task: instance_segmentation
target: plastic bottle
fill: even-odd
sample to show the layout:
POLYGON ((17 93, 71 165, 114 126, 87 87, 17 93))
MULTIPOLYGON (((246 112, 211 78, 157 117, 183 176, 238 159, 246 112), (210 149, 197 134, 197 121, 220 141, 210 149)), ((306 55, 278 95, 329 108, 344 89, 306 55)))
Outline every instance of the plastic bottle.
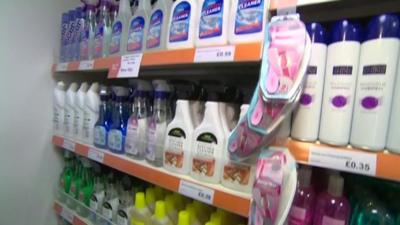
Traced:
POLYGON ((228 43, 229 17, 231 6, 230 7, 231 0, 200 0, 198 18, 198 22, 199 24, 195 38, 195 44, 198 48, 200 46, 221 45, 225 45, 228 43))
POLYGON ((310 167, 301 167, 299 171, 298 178, 298 186, 296 192, 289 215, 288 220, 288 225, 298 225, 296 224, 312 225, 313 221, 315 202, 315 193, 313 188, 311 185, 311 181, 312 171, 310 167))
POLYGON ((112 110, 110 101, 111 95, 111 94, 106 86, 102 86, 100 90, 100 99, 99 116, 94 128, 94 144, 96 147, 106 149, 108 145, 107 141, 108 133, 111 127, 112 123, 112 110))
POLYGON ((170 13, 172 4, 172 0, 157 0, 150 14, 148 22, 148 26, 146 32, 146 45, 145 43, 146 50, 157 51, 161 50, 166 49, 167 34, 168 26, 168 20, 170 17, 170 13))
POLYGON ((127 88, 117 86, 112 87, 114 95, 114 100, 112 114, 112 124, 108 133, 107 139, 107 143, 109 150, 115 153, 119 154, 123 154, 125 153, 124 149, 127 130, 127 123, 129 116, 126 107, 125 103, 128 97, 129 91, 127 88))
POLYGON ((84 111, 85 99, 86 93, 89 87, 88 83, 84 82, 83 82, 77 92, 75 98, 74 116, 73 127, 73 133, 74 139, 78 141, 82 141, 83 139, 83 131, 84 115, 84 111))
POLYGON ((189 214, 190 220, 190 224, 193 225, 201 225, 200 221, 198 219, 196 211, 194 206, 193 203, 191 203, 186 206, 186 210, 189 214))
POLYGON ((66 46, 66 57, 65 61, 68 62, 73 60, 73 55, 74 47, 73 49, 75 31, 76 27, 75 29, 76 23, 77 13, 75 10, 71 10, 69 11, 68 12, 69 22, 68 29, 66 35, 66 41, 67 45, 66 46))
POLYGON ((60 44, 60 51, 59 58, 59 62, 62 63, 67 61, 66 58, 67 57, 66 52, 68 47, 67 44, 68 44, 67 39, 67 35, 69 23, 69 15, 68 13, 64 13, 62 14, 61 25, 60 44))
POLYGON ((331 34, 331 42, 328 47, 324 89, 319 136, 320 141, 334 145, 347 145, 349 141, 350 135, 351 122, 353 110, 356 80, 356 76, 358 65, 360 49, 361 31, 359 26, 346 20, 342 20, 334 24, 331 34))
POLYGON ((73 128, 73 124, 75 115, 76 99, 76 94, 78 89, 78 85, 75 82, 70 84, 69 88, 67 90, 65 98, 65 102, 64 121, 64 136, 67 138, 72 138, 74 137, 73 128))
POLYGON ((75 9, 76 11, 76 22, 74 36, 73 53, 72 60, 75 61, 79 61, 80 59, 80 47, 81 35, 85 28, 85 14, 84 10, 80 7, 79 7, 75 9))
POLYGON ((83 171, 81 186, 79 190, 79 195, 78 199, 83 204, 79 205, 78 204, 77 210, 78 214, 84 217, 85 217, 89 216, 89 212, 88 208, 90 205, 90 199, 93 193, 94 189, 94 181, 90 169, 91 171, 90 161, 87 159, 82 159, 83 165, 84 166, 83 171))
MULTIPOLYGON (((397 100, 400 99, 400 58, 399 56, 399 61, 397 67, 397 73, 395 86, 395 90, 392 102, 392 107, 390 121, 389 125, 388 136, 386 146, 390 151, 396 153, 400 153, 400 138, 398 138, 398 134, 400 133, 400 127, 397 125, 400 124, 400 102, 397 100)), ((399 217, 399 222, 400 220, 400 215, 399 217)))
POLYGON ((125 151, 128 156, 139 159, 143 159, 146 147, 146 140, 148 121, 148 117, 150 116, 149 109, 149 102, 148 97, 151 90, 150 84, 146 81, 138 80, 136 89, 134 93, 133 113, 128 120, 127 137, 125 145, 125 151))
POLYGON ((262 42, 264 38, 265 29, 268 17, 268 1, 262 0, 255 1, 245 0, 232 0, 230 17, 229 24, 229 33, 228 40, 230 44, 234 44, 252 42, 262 42))
POLYGON ((63 203, 66 201, 66 195, 64 195, 69 193, 71 185, 71 183, 74 171, 73 170, 73 156, 71 152, 69 151, 64 151, 64 158, 65 166, 60 176, 60 180, 59 187, 60 191, 63 191, 65 194, 61 194, 60 194, 58 199, 63 203))
POLYGON ((110 0, 110 24, 113 25, 114 21, 116 21, 118 14, 119 5, 117 1, 116 3, 116 0, 110 0))
POLYGON ((103 202, 105 198, 105 191, 104 184, 101 180, 100 177, 96 177, 95 180, 94 186, 94 190, 90 199, 89 205, 91 210, 90 217, 89 217, 91 221, 96 223, 97 219, 97 213, 101 213, 100 209, 103 204, 103 202))
POLYGON ((99 92, 99 84, 97 83, 92 83, 92 84, 86 94, 85 99, 84 115, 83 134, 83 141, 88 144, 93 144, 94 138, 94 126, 97 120, 98 120, 99 110, 100 101, 99 92))
POLYGON ((327 50, 326 39, 327 34, 324 28, 318 23, 311 23, 306 26, 308 32, 311 38, 312 44, 311 56, 307 72, 307 76, 304 90, 302 95, 300 98, 300 103, 298 108, 294 111, 293 116, 291 135, 293 138, 304 141, 316 141, 318 137, 318 133, 320 125, 320 120, 322 104, 322 99, 325 75, 325 70, 327 50))
POLYGON ((170 219, 166 213, 166 206, 164 201, 157 201, 155 205, 155 212, 153 216, 151 218, 151 225, 173 225, 172 221, 170 219))
POLYGON ((69 194, 69 197, 66 202, 67 205, 70 209, 75 210, 77 205, 76 201, 78 198, 82 180, 83 170, 82 165, 78 163, 76 166, 75 171, 72 178, 69 194))
POLYGON ((316 206, 315 207, 314 225, 322 225, 339 224, 348 225, 349 222, 350 212, 351 209, 347 199, 343 195, 343 191, 344 179, 340 175, 334 174, 330 175, 328 188, 327 192, 323 193, 318 197, 316 206))
POLYGON ((138 52, 142 52, 145 46, 146 40, 146 32, 150 15, 151 7, 151 1, 147 0, 139 0, 139 5, 132 18, 130 19, 129 24, 128 39, 127 44, 126 51, 130 53, 138 52))
POLYGON ((114 184, 115 183, 110 183, 107 185, 105 201, 102 206, 102 216, 106 218, 107 220, 112 221, 116 221, 116 219, 118 208, 120 203, 120 199, 119 199, 117 190, 114 184))
POLYGON ((110 43, 109 48, 109 54, 112 55, 124 55, 126 52, 127 39, 128 39, 129 20, 132 16, 130 7, 129 2, 129 0, 120 0, 119 3, 119 10, 118 15, 116 19, 113 23, 112 26, 110 43))
POLYGON ((86 10, 85 12, 86 16, 85 21, 84 30, 81 34, 80 43, 80 60, 89 60, 93 59, 94 45, 94 41, 96 25, 96 16, 95 12, 96 10, 97 0, 91 0, 85 2, 85 6, 86 10))
POLYGON ((375 17, 369 22, 366 40, 362 43, 361 49, 356 92, 356 99, 354 109, 350 143, 355 146, 361 148, 376 151, 381 151, 384 149, 386 142, 394 86, 400 47, 400 20, 398 16, 393 14, 385 14, 375 17))
POLYGON ((190 216, 188 212, 184 210, 179 212, 178 221, 177 225, 191 225, 190 222, 190 216))
POLYGON ((135 206, 132 212, 132 223, 138 222, 142 222, 147 225, 148 224, 149 224, 151 216, 151 213, 147 207, 146 204, 145 198, 145 194, 142 192, 138 192, 135 196, 135 206))
POLYGON ((168 30, 167 49, 171 49, 194 48, 194 41, 196 30, 198 26, 198 15, 197 17, 198 9, 198 0, 178 0, 173 3, 169 20, 168 30))
POLYGON ((133 200, 132 192, 127 189, 123 191, 122 196, 120 199, 120 203, 118 209, 119 207, 117 214, 117 218, 116 220, 118 225, 130 225, 131 223, 131 213, 134 207, 133 200))
POLYGON ((100 0, 99 12, 98 15, 96 28, 95 32, 94 47, 94 58, 99 58, 108 56, 110 38, 111 34, 110 8, 110 4, 109 0, 100 0))
POLYGON ((64 120, 65 100, 65 94, 66 96, 65 88, 65 84, 62 81, 58 82, 54 90, 53 95, 53 132, 54 134, 63 136, 64 134, 64 120))
POLYGON ((153 187, 147 187, 145 191, 145 199, 147 207, 150 211, 152 213, 154 213, 155 208, 155 204, 156 200, 155 191, 153 187))
POLYGON ((178 212, 176 208, 175 207, 174 202, 173 195, 167 195, 165 198, 165 209, 168 216, 173 224, 177 224, 178 218, 178 212))
POLYGON ((147 161, 155 166, 160 167, 163 165, 163 152, 167 126, 171 119, 166 116, 170 116, 167 114, 168 110, 169 104, 167 104, 167 100, 169 96, 170 91, 169 86, 165 80, 154 80, 153 83, 154 90, 153 113, 148 122, 147 137, 147 143, 145 156, 147 161))

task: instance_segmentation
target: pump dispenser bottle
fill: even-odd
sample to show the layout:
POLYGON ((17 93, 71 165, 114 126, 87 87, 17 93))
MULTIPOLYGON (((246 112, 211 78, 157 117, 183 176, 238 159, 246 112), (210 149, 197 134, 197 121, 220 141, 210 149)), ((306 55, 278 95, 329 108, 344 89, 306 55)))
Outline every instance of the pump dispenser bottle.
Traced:
POLYGON ((130 20, 129 25, 127 45, 126 49, 127 53, 142 52, 145 46, 146 41, 146 37, 145 37, 150 15, 151 7, 151 1, 147 0, 139 0, 139 4, 133 16, 130 20))

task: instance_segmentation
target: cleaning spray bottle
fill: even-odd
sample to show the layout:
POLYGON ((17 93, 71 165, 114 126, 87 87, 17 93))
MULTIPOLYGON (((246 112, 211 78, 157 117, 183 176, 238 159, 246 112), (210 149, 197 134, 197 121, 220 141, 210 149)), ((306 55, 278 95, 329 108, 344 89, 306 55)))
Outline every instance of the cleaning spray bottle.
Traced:
POLYGON ((109 46, 111 31, 110 10, 110 1, 108 0, 100 0, 100 3, 98 15, 96 28, 95 32, 94 47, 94 58, 99 58, 108 56, 109 46))
POLYGON ((129 2, 129 0, 120 0, 119 3, 119 8, 118 15, 116 19, 112 24, 111 37, 109 48, 109 54, 112 55, 124 55, 126 52, 126 48, 128 36, 129 24, 129 20, 132 16, 130 7, 129 2))
POLYGON ((74 171, 73 170, 73 156, 71 152, 69 151, 64 151, 64 158, 65 166, 60 176, 59 187, 60 191, 63 191, 65 194, 61 194, 60 194, 59 199, 63 204, 66 200, 66 195, 64 195, 69 193, 71 185, 71 183, 74 171))
POLYGON ((139 0, 139 4, 133 16, 130 20, 129 25, 128 37, 126 50, 128 53, 141 52, 143 51, 146 41, 146 37, 145 37, 150 15, 151 7, 151 1, 149 0, 139 0))
POLYGON ((79 161, 78 159, 77 161, 75 171, 75 172, 72 179, 69 195, 69 197, 66 202, 68 207, 71 209, 75 210, 77 205, 76 200, 78 200, 80 188, 81 186, 83 171, 83 167, 79 161))
POLYGON ((66 96, 65 88, 65 84, 61 81, 56 83, 57 84, 53 92, 53 130, 54 134, 63 136, 64 134, 64 121, 65 101, 65 94, 66 96))
POLYGON ((82 158, 83 172, 81 186, 79 190, 79 195, 78 199, 83 204, 79 205, 78 204, 77 210, 78 214, 84 217, 88 217, 89 216, 89 212, 88 208, 90 205, 90 199, 93 193, 94 189, 94 182, 92 174, 91 169, 90 161, 86 158, 82 158))
POLYGON ((132 212, 132 221, 130 221, 134 224, 136 222, 142 222, 147 225, 149 222, 151 217, 151 213, 149 209, 147 208, 145 198, 145 194, 142 192, 137 192, 135 196, 135 206, 132 212))
POLYGON ((73 123, 75 115, 76 99, 76 94, 78 89, 78 85, 75 82, 70 84, 69 88, 67 89, 65 101, 64 122, 64 136, 67 138, 72 138, 74 137, 73 132, 73 123))
POLYGON ((151 224, 154 225, 173 225, 172 221, 170 219, 166 213, 166 205, 164 201, 157 201, 155 207, 155 212, 153 216, 151 218, 151 224))
POLYGON ((82 141, 83 139, 83 131, 84 115, 84 111, 85 99, 86 93, 89 87, 88 83, 84 82, 83 82, 78 90, 76 94, 75 99, 76 104, 74 109, 75 113, 73 125, 73 133, 74 139, 78 141, 82 141))
POLYGON ((108 145, 107 142, 107 138, 112 122, 112 111, 110 99, 111 98, 111 94, 107 87, 103 85, 100 89, 100 100, 101 100, 99 112, 99 117, 95 125, 94 130, 94 145, 99 148, 106 149, 108 145))
POLYGON ((129 91, 126 87, 114 86, 112 89, 115 97, 113 105, 112 116, 112 124, 108 133, 107 143, 109 150, 115 153, 120 154, 124 154, 124 150, 125 140, 127 128, 127 123, 129 116, 127 112, 126 105, 125 103, 128 97, 129 91))
POLYGON ((96 5, 98 4, 98 0, 85 0, 85 7, 86 11, 85 13, 86 15, 84 29, 82 33, 81 32, 80 45, 80 60, 89 60, 93 59, 94 47, 94 43, 96 27, 96 5))
POLYGON ((94 138, 94 126, 96 122, 98 119, 100 100, 99 93, 99 84, 97 83, 93 83, 90 87, 86 94, 85 99, 84 115, 83 132, 83 141, 88 144, 93 144, 94 138))
POLYGON ((153 82, 154 94, 153 111, 152 115, 149 119, 148 123, 147 138, 147 145, 145 155, 147 161, 155 166, 160 167, 163 165, 163 152, 167 126, 171 119, 167 113, 169 110, 170 105, 166 103, 169 96, 170 92, 169 86, 165 80, 154 80, 153 82))
POLYGON ((170 17, 170 13, 172 4, 172 0, 157 0, 151 12, 149 19, 147 32, 146 37, 146 50, 157 51, 166 49, 167 34, 168 26, 168 20, 170 17))
POLYGON ((151 86, 148 82, 141 80, 137 80, 137 85, 134 94, 133 113, 128 120, 127 137, 125 145, 125 151, 128 156, 139 159, 143 159, 146 147, 146 138, 148 122, 149 112, 149 94, 151 91, 151 86))

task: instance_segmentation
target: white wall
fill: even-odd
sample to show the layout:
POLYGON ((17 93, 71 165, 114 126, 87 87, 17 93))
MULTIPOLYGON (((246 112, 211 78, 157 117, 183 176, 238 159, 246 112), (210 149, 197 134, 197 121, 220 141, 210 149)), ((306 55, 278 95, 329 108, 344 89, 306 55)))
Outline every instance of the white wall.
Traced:
POLYGON ((52 91, 54 83, 50 69, 54 59, 54 47, 58 45, 61 12, 78 4, 76 0, 38 0, 34 1, 12 0, 0 0, 0 26, 1 30, 0 41, 0 168, 0 225, 35 225, 56 224, 56 218, 52 209, 52 203, 55 197, 54 190, 61 168, 61 160, 60 153, 56 151, 51 143, 52 97, 52 91))

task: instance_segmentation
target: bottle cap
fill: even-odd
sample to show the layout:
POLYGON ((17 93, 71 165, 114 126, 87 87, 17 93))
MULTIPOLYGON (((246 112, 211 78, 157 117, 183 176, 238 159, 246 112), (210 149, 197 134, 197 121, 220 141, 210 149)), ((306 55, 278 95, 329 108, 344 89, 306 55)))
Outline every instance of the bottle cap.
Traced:
POLYGON ((186 211, 181 211, 179 212, 178 221, 178 225, 190 225, 190 220, 189 213, 186 211))
POLYGON ((136 192, 135 199, 135 208, 140 209, 142 209, 146 207, 145 194, 142 192, 138 192, 137 194, 136 192))
POLYGON ((312 43, 321 43, 326 44, 327 40, 326 41, 327 37, 326 31, 322 25, 318 23, 312 22, 314 23, 310 23, 306 24, 306 28, 309 35, 312 43))
POLYGON ((146 189, 146 201, 147 205, 150 205, 155 203, 155 201, 156 201, 154 188, 150 187, 146 189))
POLYGON ((305 167, 301 167, 299 171, 299 175, 298 177, 300 186, 303 187, 309 187, 311 183, 312 169, 310 167, 306 166, 305 167))
POLYGON ((366 37, 366 41, 368 40, 380 38, 400 38, 400 23, 399 18, 397 15, 393 14, 381 14, 383 15, 376 16, 371 19, 368 24, 368 28, 366 37))
POLYGON ((340 175, 333 174, 332 176, 331 174, 329 178, 328 193, 335 197, 341 197, 343 193, 344 179, 340 175))
POLYGON ((57 82, 57 84, 56 88, 59 90, 63 90, 64 92, 65 88, 65 83, 61 81, 57 82))
POLYGON ((355 23, 353 23, 347 20, 342 20, 337 22, 336 22, 331 30, 331 39, 330 43, 340 42, 345 41, 354 41, 361 42, 362 40, 362 29, 360 25, 355 23))
POLYGON ((155 207, 155 217, 160 220, 166 217, 166 206, 164 201, 157 201, 155 207))

